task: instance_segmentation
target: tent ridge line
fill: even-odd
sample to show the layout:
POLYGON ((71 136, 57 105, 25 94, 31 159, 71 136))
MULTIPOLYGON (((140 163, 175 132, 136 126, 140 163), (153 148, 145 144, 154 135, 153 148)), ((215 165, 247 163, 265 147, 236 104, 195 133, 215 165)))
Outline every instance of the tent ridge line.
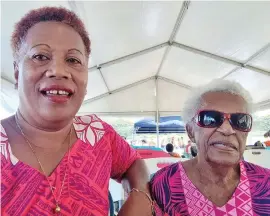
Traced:
POLYGON ((202 50, 189 46, 177 42, 173 42, 173 46, 174 46, 183 50, 185 50, 193 53, 198 54, 202 56, 204 56, 220 61, 243 68, 249 69, 254 71, 260 73, 270 76, 270 72, 248 65, 245 65, 245 64, 228 58, 224 57, 208 52, 202 50))
POLYGON ((161 70, 162 70, 165 60, 166 60, 169 53, 171 49, 171 45, 169 45, 166 49, 164 53, 160 63, 159 66, 159 67, 156 73, 156 76, 159 76, 161 70))
POLYGON ((265 105, 266 105, 270 104, 270 99, 267 100, 263 101, 253 104, 256 106, 265 105))
POLYGON ((110 90, 107 83, 101 70, 101 68, 98 68, 99 72, 104 83, 108 92, 110 92, 110 90))
POLYGON ((255 109, 255 111, 259 111, 265 109, 263 108, 268 109, 270 109, 270 99, 263 101, 253 104, 255 109))
POLYGON ((88 68, 88 72, 91 72, 97 70, 98 68, 102 68, 107 67, 114 64, 122 62, 126 60, 130 60, 131 59, 151 52, 162 48, 169 45, 168 41, 163 43, 145 49, 119 58, 106 62, 100 64, 92 67, 90 68, 88 68))
POLYGON ((130 84, 119 88, 111 91, 86 100, 82 103, 85 104, 86 104, 110 95, 115 93, 123 91, 136 86, 144 83, 151 80, 158 79, 165 81, 169 83, 177 85, 183 88, 185 88, 189 90, 193 88, 192 87, 188 85, 175 81, 172 80, 161 76, 152 76, 130 84))
POLYGON ((164 63, 166 60, 169 53, 171 49, 172 44, 179 30, 181 24, 188 9, 190 2, 191 1, 184 1, 182 4, 180 11, 177 18, 173 29, 168 42, 169 44, 169 45, 166 49, 164 53, 160 63, 158 69, 156 73, 156 76, 158 76, 163 67, 164 63))
POLYGON ((9 79, 4 76, 3 77, 1 72, 1 79, 7 82, 12 85, 16 84, 14 83, 9 79))
POLYGON ((190 4, 190 1, 184 1, 182 4, 181 8, 179 13, 175 24, 173 30, 169 39, 169 43, 171 46, 179 30, 181 24, 188 9, 190 4))
POLYGON ((123 91, 136 86, 140 84, 142 84, 148 81, 152 80, 156 78, 155 76, 152 76, 130 84, 119 88, 106 93, 100 95, 86 100, 82 103, 85 104, 86 104, 102 98, 110 95, 115 93, 123 91))
POLYGON ((174 84, 186 89, 190 90, 193 88, 191 86, 178 82, 162 76, 158 76, 158 79, 168 82, 172 84, 174 84))
MULTIPOLYGON (((243 62, 243 67, 237 67, 233 69, 222 77, 222 79, 226 78, 228 76, 233 73, 234 73, 243 68, 247 68, 250 67, 248 64, 255 60, 263 54, 270 49, 270 43, 267 44, 258 51, 255 53, 249 58, 247 60, 244 64, 243 62)), ((263 71, 258 73, 263 73, 264 75, 265 71, 263 71)), ((256 71, 255 67, 253 70, 256 71)))

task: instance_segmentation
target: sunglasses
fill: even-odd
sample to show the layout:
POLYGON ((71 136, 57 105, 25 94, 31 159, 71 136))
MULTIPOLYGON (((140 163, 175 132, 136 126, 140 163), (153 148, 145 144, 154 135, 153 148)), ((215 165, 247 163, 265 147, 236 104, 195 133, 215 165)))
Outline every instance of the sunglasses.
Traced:
POLYGON ((251 131, 252 125, 252 116, 248 114, 244 113, 225 113, 213 110, 200 110, 194 118, 198 126, 205 128, 216 128, 221 126, 224 122, 227 119, 232 127, 233 128, 240 131, 247 132, 251 131))

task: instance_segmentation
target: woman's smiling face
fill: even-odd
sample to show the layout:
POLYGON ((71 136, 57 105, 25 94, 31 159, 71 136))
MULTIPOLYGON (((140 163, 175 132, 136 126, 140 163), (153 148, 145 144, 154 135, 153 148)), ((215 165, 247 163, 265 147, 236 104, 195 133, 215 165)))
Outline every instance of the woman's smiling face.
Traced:
POLYGON ((29 29, 29 30, 19 52, 19 58, 15 65, 15 76, 17 77, 20 102, 20 109, 27 110, 27 112, 44 120, 57 122, 67 118, 73 118, 79 109, 83 101, 86 91, 88 76, 88 59, 85 47, 81 37, 73 28, 63 23, 57 22, 40 22, 29 29))

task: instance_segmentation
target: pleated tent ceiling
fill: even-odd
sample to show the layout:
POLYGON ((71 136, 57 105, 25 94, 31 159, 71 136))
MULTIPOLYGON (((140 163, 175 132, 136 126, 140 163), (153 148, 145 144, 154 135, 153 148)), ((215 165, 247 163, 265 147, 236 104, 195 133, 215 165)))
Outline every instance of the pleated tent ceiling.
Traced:
MULTIPOLYGON (((251 94, 258 109, 270 109, 270 2, 240 2, 231 1, 223 2, 219 1, 205 2, 201 1, 195 2, 184 1, 164 2, 139 2, 63 1, 59 2, 53 1, 48 2, 38 1, 5 1, 0 3, 2 7, 1 44, 1 74, 2 86, 1 97, 17 98, 17 93, 14 89, 13 64, 9 40, 14 25, 28 10, 46 5, 66 7, 76 12, 84 21, 90 34, 92 42, 92 53, 89 63, 88 93, 78 114, 98 113, 121 114, 119 113, 151 115, 180 115, 185 100, 192 88, 207 83, 215 78, 220 78, 239 81, 251 94)), ((15 111, 17 104, 16 99, 10 100, 1 100, 15 111)))

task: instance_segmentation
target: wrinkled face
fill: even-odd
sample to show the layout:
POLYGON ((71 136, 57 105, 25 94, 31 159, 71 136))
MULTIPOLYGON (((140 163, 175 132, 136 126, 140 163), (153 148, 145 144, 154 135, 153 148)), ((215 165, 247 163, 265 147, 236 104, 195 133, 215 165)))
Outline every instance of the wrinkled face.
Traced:
POLYGON ((79 34, 71 27, 65 24, 54 22, 43 22, 35 25, 29 30, 25 40, 20 51, 19 59, 15 64, 15 75, 17 78, 20 101, 20 108, 34 116, 36 115, 41 118, 48 121, 59 121, 66 118, 73 118, 81 105, 86 92, 86 88, 88 76, 88 58, 86 54, 84 44, 79 34))
MULTIPOLYGON (((221 126, 216 128, 207 128, 199 127, 195 122, 191 122, 188 127, 189 135, 192 141, 196 143, 198 147, 199 155, 200 159, 217 164, 222 165, 228 165, 228 166, 237 164, 242 157, 245 149, 248 132, 243 132, 233 129, 228 120, 225 120, 221 126), (223 146, 232 146, 227 148, 223 146)), ((226 113, 247 113, 247 104, 241 97, 234 95, 226 93, 217 92, 215 93, 208 93, 203 96, 204 104, 200 109, 207 110, 215 110, 226 113)))

